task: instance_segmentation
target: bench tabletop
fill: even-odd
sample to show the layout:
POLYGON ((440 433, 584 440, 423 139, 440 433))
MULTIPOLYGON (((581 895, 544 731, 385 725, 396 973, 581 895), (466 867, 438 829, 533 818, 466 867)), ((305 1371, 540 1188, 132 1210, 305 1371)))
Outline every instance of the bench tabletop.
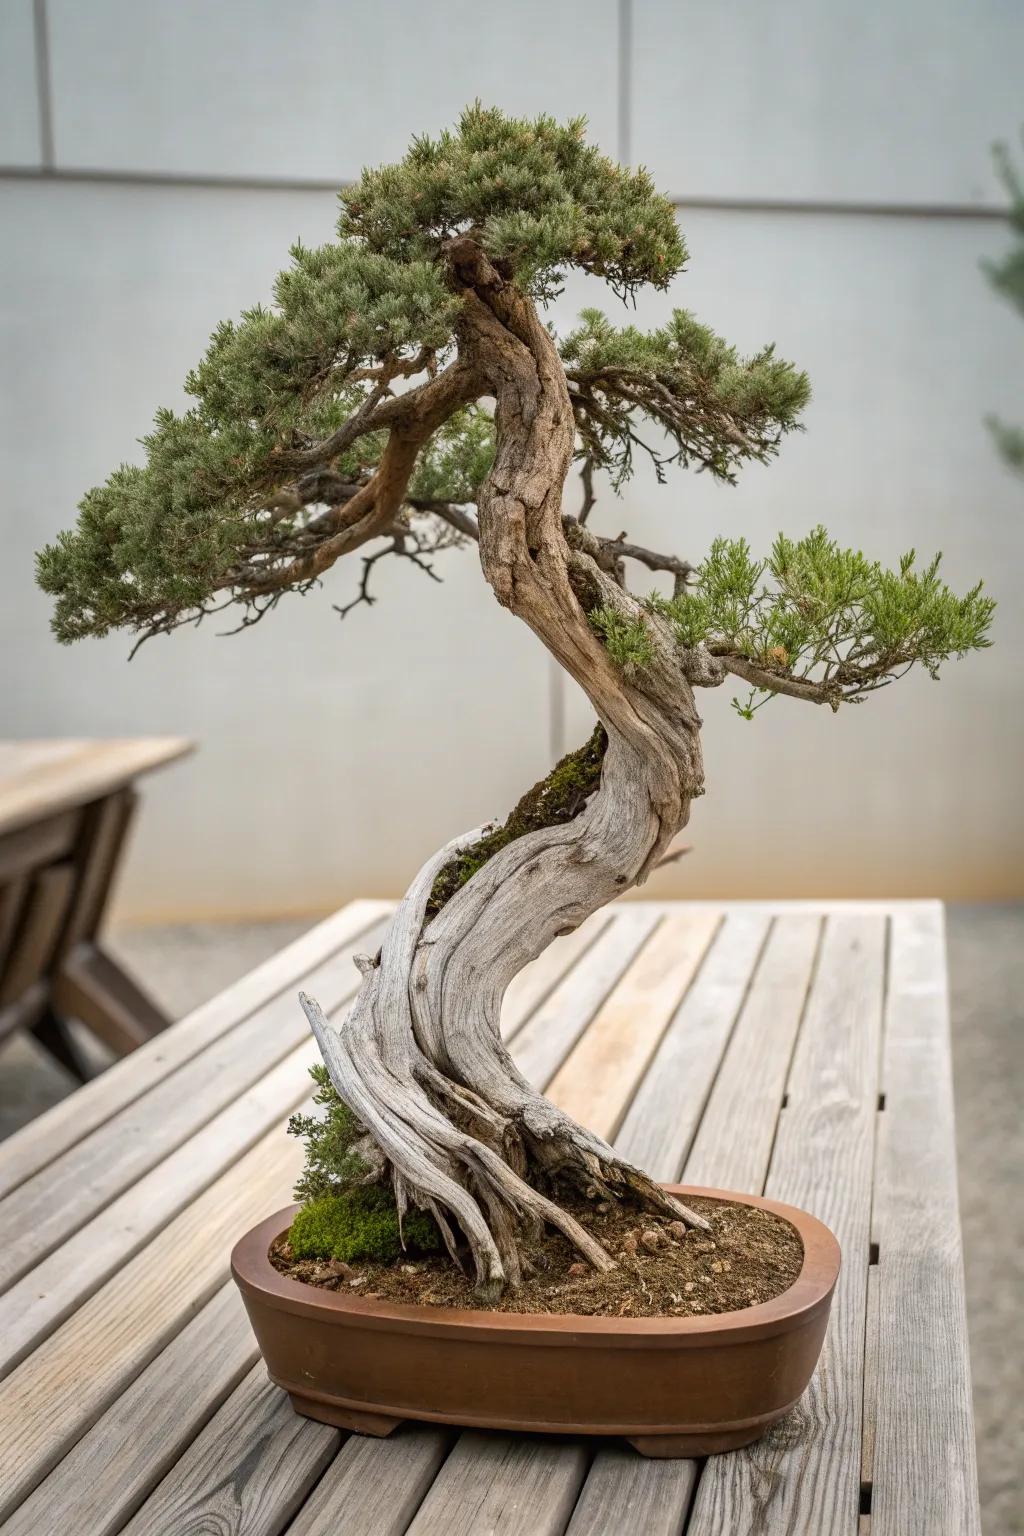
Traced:
POLYGON ((391 906, 367 899, 348 906, 0 1146, 0 1533, 81 1532, 94 1536, 245 1532, 249 1536, 620 1536, 719 1536, 722 1532, 824 1536, 975 1536, 980 1531, 958 1213, 943 916, 938 902, 623 903, 596 915, 550 948, 511 985, 501 1028, 520 1067, 559 1103, 663 1179, 763 1193, 803 1206, 833 1227, 843 1248, 843 1266, 822 1361, 798 1409, 753 1447, 703 1461, 645 1461, 622 1444, 405 1425, 387 1440, 371 1441, 296 1417, 285 1394, 268 1382, 227 1266, 234 1238, 289 1198, 302 1150, 282 1126, 307 1097, 315 1050, 294 994, 303 987, 332 1015, 344 1009, 360 980, 352 956, 377 947, 391 906))
POLYGON ((0 835, 60 811, 93 801, 128 783, 140 775, 178 759, 192 750, 192 742, 180 737, 149 737, 137 738, 82 740, 74 739, 0 740, 0 835))

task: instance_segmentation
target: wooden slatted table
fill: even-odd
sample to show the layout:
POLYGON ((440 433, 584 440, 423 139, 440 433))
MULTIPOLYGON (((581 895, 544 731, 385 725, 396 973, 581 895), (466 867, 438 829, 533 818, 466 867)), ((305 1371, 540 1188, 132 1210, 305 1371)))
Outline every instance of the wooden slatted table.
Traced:
POLYGON ((942 908, 936 903, 625 904, 596 916, 527 969, 508 992, 502 1026, 522 1067, 558 1100, 664 1178, 762 1192, 805 1206, 837 1231, 845 1260, 822 1363, 799 1409, 753 1448, 704 1461, 646 1462, 621 1444, 405 1426, 385 1441, 364 1440, 294 1416, 286 1396, 268 1382, 227 1268, 231 1243, 248 1225, 287 1202, 302 1152, 282 1122, 308 1095, 306 1069, 316 1055, 294 995, 301 985, 337 1014, 359 981, 351 957, 378 944, 388 904, 357 901, 0 1146, 0 1515, 2 1535, 277 1536, 572 1536, 675 1535, 976 1536, 979 1524, 956 1185, 942 908))

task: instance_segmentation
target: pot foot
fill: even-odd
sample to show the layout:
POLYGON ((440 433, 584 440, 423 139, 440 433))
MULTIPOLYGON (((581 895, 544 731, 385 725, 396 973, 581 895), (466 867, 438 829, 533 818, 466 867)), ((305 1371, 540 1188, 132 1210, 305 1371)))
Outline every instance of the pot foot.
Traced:
POLYGON ((402 1423, 402 1419, 374 1412, 351 1408, 319 1400, 290 1391, 289 1396, 295 1412, 301 1416, 367 1436, 381 1438, 388 1436, 402 1423))
POLYGON ((756 1425, 727 1430, 629 1437, 627 1442, 643 1457, 653 1459, 683 1459, 717 1454, 741 1448, 754 1442, 763 1435, 768 1427, 767 1422, 756 1425))

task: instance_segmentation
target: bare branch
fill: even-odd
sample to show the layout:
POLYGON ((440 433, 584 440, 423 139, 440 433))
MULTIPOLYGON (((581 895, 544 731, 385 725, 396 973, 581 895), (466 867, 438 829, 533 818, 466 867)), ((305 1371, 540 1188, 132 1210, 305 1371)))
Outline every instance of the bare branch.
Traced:
POLYGON ((416 511, 430 513, 440 518, 465 537, 475 542, 479 542, 479 529, 475 517, 461 505, 445 501, 424 498, 406 497, 407 504, 416 511))
POLYGON ((653 571, 664 571, 674 575, 674 595, 678 596, 687 586, 696 569, 691 563, 671 554, 662 554, 626 541, 625 532, 614 539, 599 538, 599 544, 616 558, 626 558, 635 560, 653 571))
POLYGON ((588 455, 584 460, 583 467, 581 471, 581 480, 583 488, 583 501, 578 517, 579 524, 585 525, 596 500, 596 496, 593 488, 594 460, 588 455))
POLYGON ((842 695, 841 690, 766 669, 743 657, 720 650, 712 645, 711 653, 719 657, 729 672, 743 679, 756 688, 766 691, 806 700, 818 704, 829 704, 835 707, 842 695))

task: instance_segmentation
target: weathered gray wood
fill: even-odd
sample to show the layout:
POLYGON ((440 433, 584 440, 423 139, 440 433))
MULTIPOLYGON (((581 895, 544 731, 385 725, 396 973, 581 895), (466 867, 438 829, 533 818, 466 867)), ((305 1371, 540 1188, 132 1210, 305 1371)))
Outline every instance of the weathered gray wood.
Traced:
POLYGON ((197 1199, 28 1356, 0 1385, 0 1519, 17 1506, 70 1448, 227 1279, 230 1248, 237 1237, 267 1213, 287 1203, 302 1160, 300 1145, 280 1127, 273 1130, 197 1199))
POLYGON ((244 1536, 278 1536, 332 1457, 342 1437, 338 1430, 295 1415, 287 1395, 268 1381, 261 1362, 252 1369, 124 1529, 125 1536, 244 1536))
POLYGON ((873 1226, 879 1249, 878 1393, 871 1516, 873 1536, 975 1536, 980 1527, 957 1188, 946 972, 941 908, 937 904, 893 916, 883 1070, 886 1104, 881 1117, 873 1226))
POLYGON ((86 1533, 90 1536, 115 1536, 251 1367, 258 1353, 237 1289, 230 1284, 218 1291, 210 1302, 177 1335, 71 1449, 3 1527, 3 1536, 38 1536, 44 1532, 86 1533))
POLYGON ((101 1075, 0 1143, 0 1198, 45 1167, 210 1044, 283 993, 291 993, 312 970, 384 918, 392 903, 360 899, 341 909, 162 1034, 101 1075))
POLYGON ((754 975, 683 1170, 686 1183, 758 1193, 763 1190, 793 1049, 806 1001, 821 929, 821 919, 804 914, 776 918, 754 975))
POLYGON ((605 1139, 614 1139, 632 1093, 646 1073, 666 1029, 698 973, 721 922, 720 909, 707 907, 665 917, 618 983, 548 1087, 549 1096, 558 1107, 605 1139))
POLYGON ((307 1097, 309 1090, 308 1067, 318 1059, 314 1044, 308 1040, 244 1094, 37 1265, 0 1296, 0 1380, 41 1341, 233 1163, 307 1097))
POLYGON ((721 1058, 766 936, 770 920, 760 914, 728 913, 690 989, 673 1016, 616 1137, 616 1148, 663 1181, 677 1178, 699 1121, 721 1058))
POLYGON ((835 915, 827 920, 819 962, 788 1082, 789 1106, 782 1111, 766 1192, 820 1216, 838 1236, 845 1256, 819 1371, 795 1411, 750 1449, 708 1459, 699 1482, 688 1531, 694 1536, 718 1536, 721 1531, 827 1532, 829 1536, 854 1536, 858 1526, 866 1297, 874 1140, 884 976, 885 919, 880 917, 835 915))
POLYGON ((501 1035, 507 1040, 512 1039, 544 1000, 604 932, 610 922, 610 912, 601 910, 585 920, 576 930, 553 941, 538 957, 523 968, 510 984, 502 1000, 500 1019, 501 1035))
POLYGON ((408 1536, 518 1536, 563 1536, 586 1472, 588 1453, 582 1442, 549 1438, 528 1438, 470 1432, 461 1435, 408 1529, 408 1536))
MULTIPOLYGON (((181 1145, 307 1038, 301 1011, 290 990, 273 999, 135 1102, 0 1201, 0 1227, 6 1234, 0 1250, 0 1291, 12 1284, 112 1200, 181 1145)), ((353 996, 360 979, 351 957, 365 942, 379 942, 380 924, 354 944, 345 945, 316 968, 310 979, 331 1013, 353 996)))
POLYGON ((382 1440, 353 1435, 345 1442, 288 1529, 288 1536, 403 1536, 452 1445, 453 1433, 442 1428, 409 1423, 382 1440))
POLYGON ((599 1450, 592 1464, 565 1536, 611 1536, 615 1533, 635 1533, 639 1536, 679 1536, 684 1529, 686 1517, 697 1475, 697 1462, 644 1460, 632 1450, 616 1446, 599 1450))
POLYGON ((611 991, 638 954, 660 919, 652 911, 634 912, 627 906, 619 909, 601 935, 526 1022, 509 1046, 514 1060, 531 1083, 542 1089, 546 1087, 611 991))

